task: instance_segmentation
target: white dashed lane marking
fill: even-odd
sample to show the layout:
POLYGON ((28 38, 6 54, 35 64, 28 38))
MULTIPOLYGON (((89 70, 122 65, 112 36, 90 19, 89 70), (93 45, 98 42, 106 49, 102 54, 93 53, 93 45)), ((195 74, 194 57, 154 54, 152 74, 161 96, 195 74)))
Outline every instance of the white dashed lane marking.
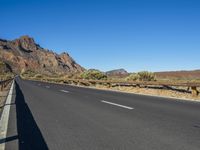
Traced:
POLYGON ((119 104, 106 101, 103 100, 100 102, 104 103, 116 106, 124 108, 131 110, 134 109, 134 108, 127 106, 119 104))
POLYGON ((65 93, 69 93, 69 91, 64 90, 60 90, 60 91, 65 93))

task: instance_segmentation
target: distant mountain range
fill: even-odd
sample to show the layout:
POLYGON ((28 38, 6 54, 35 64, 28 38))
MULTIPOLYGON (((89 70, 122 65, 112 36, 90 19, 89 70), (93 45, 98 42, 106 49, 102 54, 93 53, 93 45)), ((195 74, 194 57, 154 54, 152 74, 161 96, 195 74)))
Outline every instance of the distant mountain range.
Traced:
POLYGON ((43 74, 58 74, 75 73, 84 71, 84 68, 77 64, 71 56, 67 53, 57 54, 52 51, 43 48, 34 41, 34 39, 28 36, 23 36, 19 38, 11 41, 2 39, 0 39, 0 59, 2 66, 1 70, 11 71, 18 74, 27 71, 27 70, 43 74))
MULTIPOLYGON (((193 70, 189 71, 173 71, 159 72, 155 72, 157 78, 160 79, 200 79, 200 70, 193 70)), ((120 78, 122 77, 126 77, 131 73, 129 73, 124 69, 117 69, 115 70, 107 71, 106 74, 110 77, 116 77, 120 78)))

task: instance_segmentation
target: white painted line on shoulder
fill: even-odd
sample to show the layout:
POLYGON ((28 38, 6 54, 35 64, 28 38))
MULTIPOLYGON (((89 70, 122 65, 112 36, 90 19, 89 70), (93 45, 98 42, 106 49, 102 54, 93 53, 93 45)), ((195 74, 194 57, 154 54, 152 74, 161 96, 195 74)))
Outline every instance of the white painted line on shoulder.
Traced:
POLYGON ((69 93, 69 91, 63 90, 59 90, 62 92, 69 93))
POLYGON ((50 86, 45 86, 46 88, 50 88, 50 86))
POLYGON ((7 133, 8 126, 9 116, 10 110, 10 106, 12 98, 14 83, 14 81, 13 81, 9 92, 7 97, 6 101, 2 114, 0 121, 0 138, 2 141, 0 144, 0 150, 4 150, 5 149, 5 145, 7 133))
POLYGON ((124 108, 131 110, 134 109, 134 108, 123 105, 119 104, 106 101, 102 100, 101 102, 105 103, 116 106, 124 108))

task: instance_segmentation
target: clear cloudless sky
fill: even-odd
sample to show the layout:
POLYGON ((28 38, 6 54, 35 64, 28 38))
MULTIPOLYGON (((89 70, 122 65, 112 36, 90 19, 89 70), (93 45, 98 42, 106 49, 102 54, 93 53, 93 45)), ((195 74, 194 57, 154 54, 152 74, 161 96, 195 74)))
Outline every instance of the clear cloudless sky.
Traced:
POLYGON ((22 35, 28 35, 35 38, 33 39, 43 47, 59 53, 66 51, 80 64, 86 68, 95 68, 104 71, 120 68, 123 68, 131 72, 146 70, 153 71, 176 70, 185 70, 200 69, 200 0, 0 0, 0 12, 1 16, 0 23, 0 38, 12 40, 22 35))

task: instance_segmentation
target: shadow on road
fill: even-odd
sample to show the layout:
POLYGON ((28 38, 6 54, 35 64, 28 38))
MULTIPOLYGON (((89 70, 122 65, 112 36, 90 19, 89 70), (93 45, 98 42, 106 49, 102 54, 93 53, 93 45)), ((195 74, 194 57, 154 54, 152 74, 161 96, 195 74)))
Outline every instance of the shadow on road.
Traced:
POLYGON ((18 136, 16 134, 15 136, 7 137, 4 139, 0 139, 0 144, 1 144, 12 141, 18 139, 18 136))
POLYGON ((23 94, 17 82, 16 83, 16 99, 15 104, 16 102, 17 123, 17 127, 19 142, 19 150, 48 150, 48 147, 37 125, 29 108, 25 101, 23 94))

